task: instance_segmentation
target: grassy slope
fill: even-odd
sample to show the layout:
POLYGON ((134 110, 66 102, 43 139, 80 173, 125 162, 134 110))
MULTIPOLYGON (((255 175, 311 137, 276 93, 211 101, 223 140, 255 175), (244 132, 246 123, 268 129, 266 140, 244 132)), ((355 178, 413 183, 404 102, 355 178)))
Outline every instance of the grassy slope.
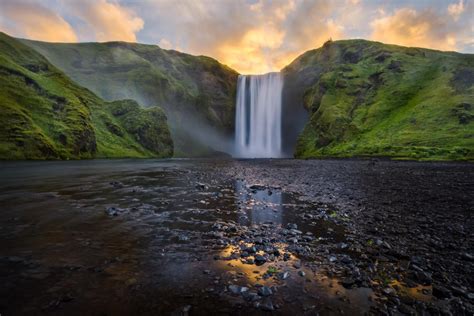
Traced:
POLYGON ((153 157, 170 156, 172 152, 172 145, 164 116, 148 128, 162 130, 161 140, 163 144, 162 151, 151 150, 131 131, 111 112, 112 105, 105 102, 88 90, 77 85, 34 50, 15 39, 0 32, 0 159, 75 159, 99 157, 153 157))
POLYGON ((312 116, 298 140, 295 156, 303 158, 329 156, 345 157, 352 156, 387 156, 399 158, 436 160, 441 159, 474 159, 474 55, 395 46, 362 40, 345 40, 327 43, 321 48, 306 52, 283 70, 287 78, 296 78, 301 87, 301 98, 312 116))
POLYGON ((202 124, 216 128, 216 132, 228 135, 233 134, 236 81, 238 73, 207 56, 194 56, 170 50, 164 50, 155 45, 136 44, 120 42, 65 44, 51 43, 23 40, 21 41, 37 50, 79 84, 88 88, 106 100, 133 99, 145 106, 160 105, 169 117, 176 149, 184 155, 198 154, 207 151, 206 146, 197 144, 198 140, 193 135, 194 131, 185 127, 202 124))

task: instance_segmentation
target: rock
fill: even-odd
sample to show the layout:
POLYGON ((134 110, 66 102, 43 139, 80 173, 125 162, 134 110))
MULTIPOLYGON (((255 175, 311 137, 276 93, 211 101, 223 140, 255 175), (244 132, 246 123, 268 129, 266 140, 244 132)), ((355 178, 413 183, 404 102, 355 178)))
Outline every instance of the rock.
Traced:
POLYGON ((267 261, 265 257, 261 255, 255 255, 254 260, 256 265, 262 265, 267 261))
POLYGON ((284 253, 283 258, 284 261, 286 261, 290 260, 291 256, 289 253, 284 253))
POLYGON ((218 223, 214 223, 211 228, 214 230, 222 230, 222 225, 218 223))
POLYGON ((383 289, 382 292, 387 295, 392 295, 396 294, 396 293, 395 289, 394 289, 390 287, 387 287, 383 289))
POLYGON ((118 216, 119 214, 119 210, 117 208, 113 207, 109 207, 106 209, 106 213, 110 216, 118 216))
POLYGON ((287 279, 290 275, 291 274, 287 271, 283 272, 281 272, 278 274, 278 278, 281 280, 283 280, 287 279))
POLYGON ((304 271, 300 270, 299 272, 298 270, 298 275, 302 277, 304 277, 306 275, 304 271))
POLYGON ((344 278, 341 282, 341 283, 344 287, 350 289, 348 288, 352 288, 352 287, 355 283, 354 279, 353 279, 349 277, 348 278, 344 278))
POLYGON ((348 256, 344 256, 341 260, 342 263, 346 264, 350 264, 352 263, 352 259, 348 256))
POLYGON ((408 306, 404 304, 400 304, 398 307, 399 311, 404 314, 411 315, 416 315, 416 311, 411 307, 408 306))
POLYGON ((416 279, 420 284, 425 285, 431 285, 432 283, 432 279, 431 274, 428 273, 423 271, 419 271, 415 273, 416 279))
POLYGON ((256 263, 255 262, 253 258, 249 258, 247 259, 246 259, 245 263, 248 264, 252 265, 252 264, 256 263))
POLYGON ((245 300, 246 300, 250 302, 254 302, 260 299, 259 295, 255 292, 245 291, 247 292, 243 292, 242 294, 245 300))
POLYGON ((474 256, 472 254, 466 253, 462 253, 461 255, 462 259, 463 259, 467 261, 474 261, 474 256))
POLYGON ((243 258, 249 257, 250 255, 248 252, 244 251, 242 252, 241 252, 240 256, 243 258))
POLYGON ((124 185, 120 182, 116 181, 111 181, 113 182, 108 183, 115 188, 122 188, 123 186, 124 185))
POLYGON ((295 229, 291 229, 290 231, 290 235, 291 234, 295 236, 298 235, 302 235, 302 231, 295 229))
POLYGON ((451 286, 451 290, 454 295, 460 297, 464 297, 468 298, 468 292, 465 290, 459 287, 453 286, 451 286))
POLYGON ((191 311, 192 306, 191 305, 188 305, 184 306, 182 310, 184 314, 185 313, 189 313, 190 309, 191 311))
POLYGON ((298 228, 297 224, 292 223, 288 223, 286 227, 286 228, 290 230, 293 229, 297 230, 298 228))
POLYGON ((255 246, 250 246, 252 247, 245 248, 244 251, 249 253, 250 254, 256 253, 256 251, 257 251, 255 246))
POLYGON ((228 289, 232 294, 238 295, 248 291, 249 289, 249 288, 236 285, 230 285, 229 284, 228 289))
POLYGON ((189 237, 185 235, 179 235, 178 238, 179 241, 188 241, 189 239, 189 237))
POLYGON ((343 242, 339 244, 339 248, 341 249, 345 249, 348 248, 348 244, 343 242))
POLYGON ((298 260, 293 263, 293 267, 296 269, 300 269, 302 265, 300 260, 298 260))
POLYGON ((266 286, 263 286, 259 287, 257 291, 258 295, 262 296, 266 297, 264 296, 269 296, 273 294, 272 290, 268 287, 266 286))
POLYGON ((337 257, 333 256, 329 256, 329 260, 331 263, 337 261, 337 257))
POLYGON ((208 188, 208 186, 207 185, 203 183, 197 182, 196 184, 196 188, 202 190, 207 190, 208 188))
POLYGON ((266 298, 260 303, 259 308, 265 311, 274 311, 274 307, 272 302, 270 298, 266 298))
POLYGON ((435 284, 432 288, 432 294, 439 299, 451 298, 451 292, 446 288, 442 286, 436 285, 435 284))
POLYGON ((295 244, 298 243, 298 239, 295 237, 291 238, 290 239, 289 237, 288 242, 295 244))
POLYGON ((249 190, 262 191, 266 189, 266 187, 262 185, 255 184, 253 185, 252 185, 247 188, 251 189, 249 190))

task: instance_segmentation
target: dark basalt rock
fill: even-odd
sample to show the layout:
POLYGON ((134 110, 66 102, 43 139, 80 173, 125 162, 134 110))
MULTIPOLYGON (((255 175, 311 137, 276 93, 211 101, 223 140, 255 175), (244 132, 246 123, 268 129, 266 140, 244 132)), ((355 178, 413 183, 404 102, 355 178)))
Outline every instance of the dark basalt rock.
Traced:
POLYGON ((440 299, 444 299, 451 298, 451 292, 446 288, 442 286, 438 285, 434 285, 432 289, 433 296, 434 296, 440 299))

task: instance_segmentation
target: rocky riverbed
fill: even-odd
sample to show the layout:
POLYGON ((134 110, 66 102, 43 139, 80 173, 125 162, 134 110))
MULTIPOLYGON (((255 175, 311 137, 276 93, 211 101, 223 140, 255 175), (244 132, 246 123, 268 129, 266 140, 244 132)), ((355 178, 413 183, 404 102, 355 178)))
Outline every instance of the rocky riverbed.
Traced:
POLYGON ((474 311, 473 264, 474 165, 457 163, 424 163, 375 160, 133 160, 58 162, 20 162, 2 163, 0 167, 0 284, 0 314, 103 315, 169 314, 176 315, 227 314, 337 315, 392 314, 472 315, 474 311))

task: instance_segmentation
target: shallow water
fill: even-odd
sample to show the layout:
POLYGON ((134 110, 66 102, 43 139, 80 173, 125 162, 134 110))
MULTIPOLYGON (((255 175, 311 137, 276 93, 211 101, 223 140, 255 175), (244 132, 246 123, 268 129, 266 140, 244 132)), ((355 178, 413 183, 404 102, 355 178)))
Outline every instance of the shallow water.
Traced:
MULTIPOLYGON (((1 210, 0 217, 0 311, 1 315, 46 313, 71 315, 96 314, 205 314, 210 312, 228 314, 257 314, 262 312, 261 306, 229 292, 229 285, 239 285, 255 292, 261 284, 273 288, 272 304, 277 313, 305 313, 336 314, 340 313, 361 314, 369 310, 372 294, 370 288, 347 289, 340 285, 340 279, 328 277, 314 259, 293 253, 286 262, 279 257, 259 265, 249 264, 239 255, 243 248, 253 245, 243 235, 258 236, 263 228, 271 243, 282 252, 292 252, 288 237, 279 239, 278 231, 292 224, 309 237, 308 246, 342 243, 346 241, 345 228, 322 217, 305 218, 302 214, 318 214, 331 211, 310 201, 307 197, 292 193, 241 172, 236 177, 225 172, 241 164, 232 160, 174 160, 111 160, 52 162, 14 162, 1 164, 0 197, 1 210), (213 227, 216 222, 236 226, 224 235, 213 227), (290 272, 287 280, 264 274, 271 268, 279 272, 290 272), (302 260, 302 268, 294 268, 295 262, 302 260)), ((266 299, 258 297, 259 304, 266 299)))

